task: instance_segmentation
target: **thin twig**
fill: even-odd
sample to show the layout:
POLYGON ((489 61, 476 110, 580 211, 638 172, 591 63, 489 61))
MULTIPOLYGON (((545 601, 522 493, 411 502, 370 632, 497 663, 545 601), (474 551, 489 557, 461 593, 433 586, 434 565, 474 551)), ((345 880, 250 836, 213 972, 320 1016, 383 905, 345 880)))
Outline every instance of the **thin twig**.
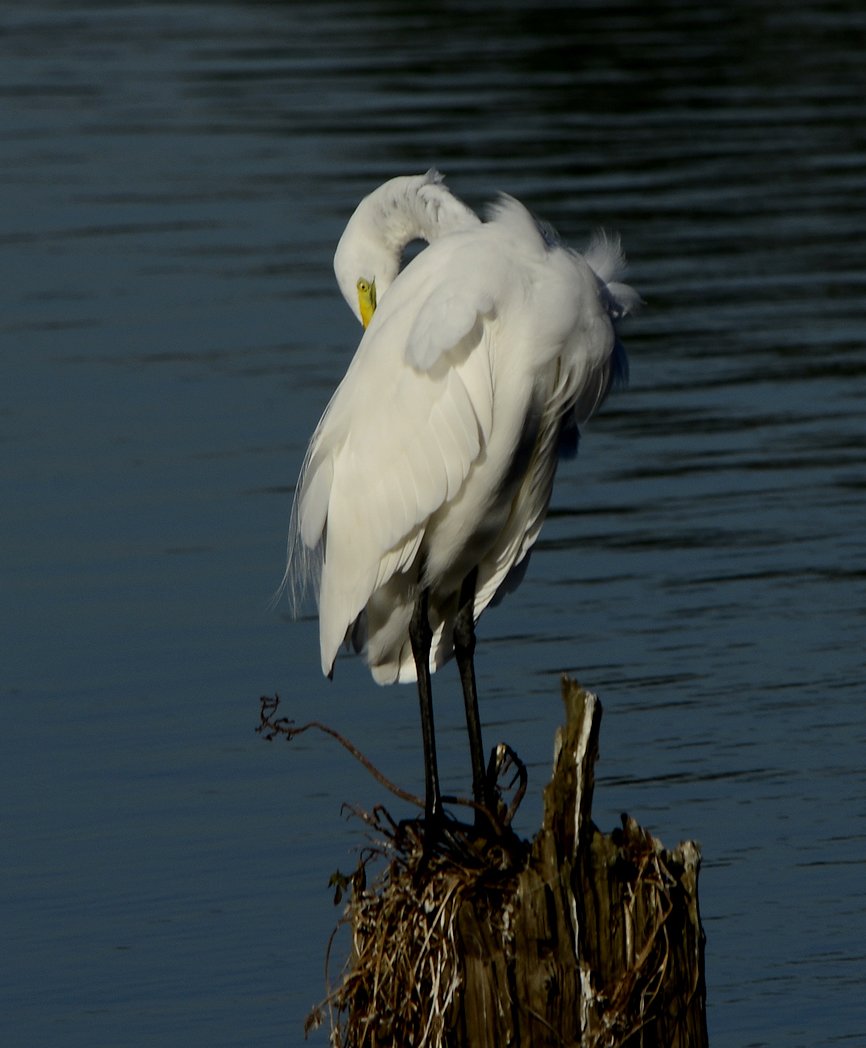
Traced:
MULTIPOLYGON (((280 702, 279 696, 276 692, 273 697, 260 696, 260 724, 255 730, 270 742, 278 735, 284 735, 288 741, 313 728, 332 737, 346 749, 381 785, 397 797, 421 809, 425 809, 425 803, 421 798, 397 785, 390 780, 348 739, 335 729, 321 722, 312 721, 298 727, 292 719, 286 717, 274 718, 280 702)), ((506 751, 509 759, 507 766, 517 765, 523 781, 504 819, 498 818, 484 806, 468 798, 455 795, 442 795, 442 802, 471 808, 482 813, 487 819, 491 827, 507 828, 524 794, 526 787, 525 767, 511 748, 501 744, 491 753, 490 764, 491 769, 497 756, 502 761, 506 751)))
POLYGON ((275 693, 274 697, 261 696, 260 726, 255 730, 270 741, 278 734, 284 735, 288 741, 311 729, 316 729, 332 737, 346 749, 378 782, 397 797, 422 809, 424 808, 424 800, 391 782, 353 743, 340 733, 329 726, 317 721, 312 721, 300 726, 295 725, 291 719, 283 717, 275 720, 272 716, 279 704, 279 696, 275 693))

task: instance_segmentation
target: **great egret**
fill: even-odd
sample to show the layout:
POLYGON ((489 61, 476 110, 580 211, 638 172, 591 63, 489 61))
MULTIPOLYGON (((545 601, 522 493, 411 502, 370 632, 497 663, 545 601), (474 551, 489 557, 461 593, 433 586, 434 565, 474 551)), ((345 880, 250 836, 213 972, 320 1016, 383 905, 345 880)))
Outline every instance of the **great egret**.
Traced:
POLYGON ((639 301, 635 291, 618 281, 624 262, 618 240, 597 235, 584 256, 566 248, 515 199, 502 195, 484 222, 451 194, 437 172, 391 179, 361 201, 339 241, 333 264, 341 292, 365 330, 356 353, 313 434, 298 481, 292 514, 286 579, 296 603, 309 583, 318 595, 321 667, 330 678, 338 649, 346 641, 363 653, 377 683, 418 680, 424 751, 427 824, 443 815, 436 759, 430 675, 454 654, 464 693, 476 806, 490 809, 493 787, 486 777, 474 673, 475 623, 493 598, 518 583, 546 515, 559 453, 601 404, 616 379, 625 377, 627 362, 615 332, 615 323, 639 301), (429 244, 400 272, 403 249, 418 238, 429 244))

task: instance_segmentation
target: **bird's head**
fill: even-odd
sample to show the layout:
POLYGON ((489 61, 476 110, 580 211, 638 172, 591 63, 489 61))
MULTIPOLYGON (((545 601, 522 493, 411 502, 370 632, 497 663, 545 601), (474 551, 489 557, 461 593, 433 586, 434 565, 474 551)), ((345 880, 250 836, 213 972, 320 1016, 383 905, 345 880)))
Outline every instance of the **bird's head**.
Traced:
POLYGON ((375 215, 359 208, 351 218, 338 244, 334 258, 334 270, 341 293, 359 322, 366 328, 378 303, 397 275, 400 262, 399 252, 386 244, 375 221, 375 215))
POLYGON ((439 173, 432 169, 421 176, 397 176, 385 183, 362 200, 351 217, 339 241, 334 258, 334 269, 341 292, 358 320, 366 327, 377 305, 399 273, 404 249, 414 240, 429 242, 456 231, 479 225, 478 217, 447 190, 439 173))

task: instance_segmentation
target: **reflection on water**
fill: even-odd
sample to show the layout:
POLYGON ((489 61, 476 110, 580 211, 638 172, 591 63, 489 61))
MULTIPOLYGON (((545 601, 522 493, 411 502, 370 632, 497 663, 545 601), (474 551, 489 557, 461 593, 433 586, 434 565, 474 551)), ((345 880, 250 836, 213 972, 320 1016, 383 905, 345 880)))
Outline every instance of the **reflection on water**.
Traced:
MULTIPOLYGON (((1 894, 6 942, 4 1041, 34 1045, 291 1043, 322 986, 321 957, 333 921, 326 879, 362 838, 338 817, 342 800, 381 800, 365 777, 318 741, 268 748, 252 735, 259 692, 278 690, 296 718, 323 717, 349 734, 393 779, 418 786, 421 759, 412 691, 375 688, 356 661, 340 661, 333 686, 318 677, 314 622, 292 625, 266 607, 277 581, 292 484, 306 440, 358 337, 329 272, 334 244, 357 198, 384 178, 437 165, 473 207, 507 189, 580 245, 598 224, 621 231, 646 308, 626 330, 633 382, 588 429, 578 461, 562 467, 551 515, 521 591, 482 621, 478 666, 488 740, 518 741, 537 792, 521 813, 526 833, 536 820, 558 712, 556 674, 568 668, 601 694, 606 710, 595 816, 607 826, 626 808, 670 842, 687 835, 701 840, 712 1043, 809 1046, 864 1038, 866 787, 861 691, 866 580, 863 529, 864 246, 863 11, 854 3, 779 5, 490 4, 481 1, 435 10, 397 4, 28 4, 7 11, 1 86, 4 295, 0 384, 6 836, 11 845, 1 894)), ((465 787, 468 765, 454 674, 436 676, 443 776, 465 787)))

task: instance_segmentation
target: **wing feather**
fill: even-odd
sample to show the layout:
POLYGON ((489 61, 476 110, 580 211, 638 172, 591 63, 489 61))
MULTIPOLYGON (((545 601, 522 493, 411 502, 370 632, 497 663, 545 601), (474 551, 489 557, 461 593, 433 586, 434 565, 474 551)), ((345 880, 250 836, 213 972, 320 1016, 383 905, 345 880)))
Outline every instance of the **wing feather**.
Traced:
POLYGON ((396 282, 379 308, 386 315, 370 326, 344 380, 316 431, 299 487, 297 531, 306 549, 322 548, 324 558, 319 590, 320 637, 323 669, 328 673, 339 646, 375 591, 388 583, 395 573, 410 569, 420 549, 425 522, 445 503, 455 498, 482 450, 492 427, 493 389, 488 324, 477 307, 492 311, 492 301, 484 298, 457 323, 448 311, 453 297, 437 295, 438 284, 426 287, 405 286, 401 300, 418 301, 419 292, 429 292, 421 308, 426 329, 438 332, 421 353, 425 367, 407 366, 414 312, 401 307, 400 281, 396 282))
POLYGON ((303 487, 299 504, 301 539, 306 547, 312 549, 317 545, 323 532, 327 516, 330 491, 333 475, 333 467, 331 461, 327 460, 307 474, 308 481, 303 487))
POLYGON ((420 308, 410 331, 406 346, 406 361, 414 368, 425 371, 430 370, 445 355, 454 352, 466 339, 477 344, 479 333, 477 329, 483 318, 493 313, 494 303, 492 294, 483 287, 474 289, 474 294, 458 284, 456 278, 451 278, 448 284, 427 299, 420 308))

